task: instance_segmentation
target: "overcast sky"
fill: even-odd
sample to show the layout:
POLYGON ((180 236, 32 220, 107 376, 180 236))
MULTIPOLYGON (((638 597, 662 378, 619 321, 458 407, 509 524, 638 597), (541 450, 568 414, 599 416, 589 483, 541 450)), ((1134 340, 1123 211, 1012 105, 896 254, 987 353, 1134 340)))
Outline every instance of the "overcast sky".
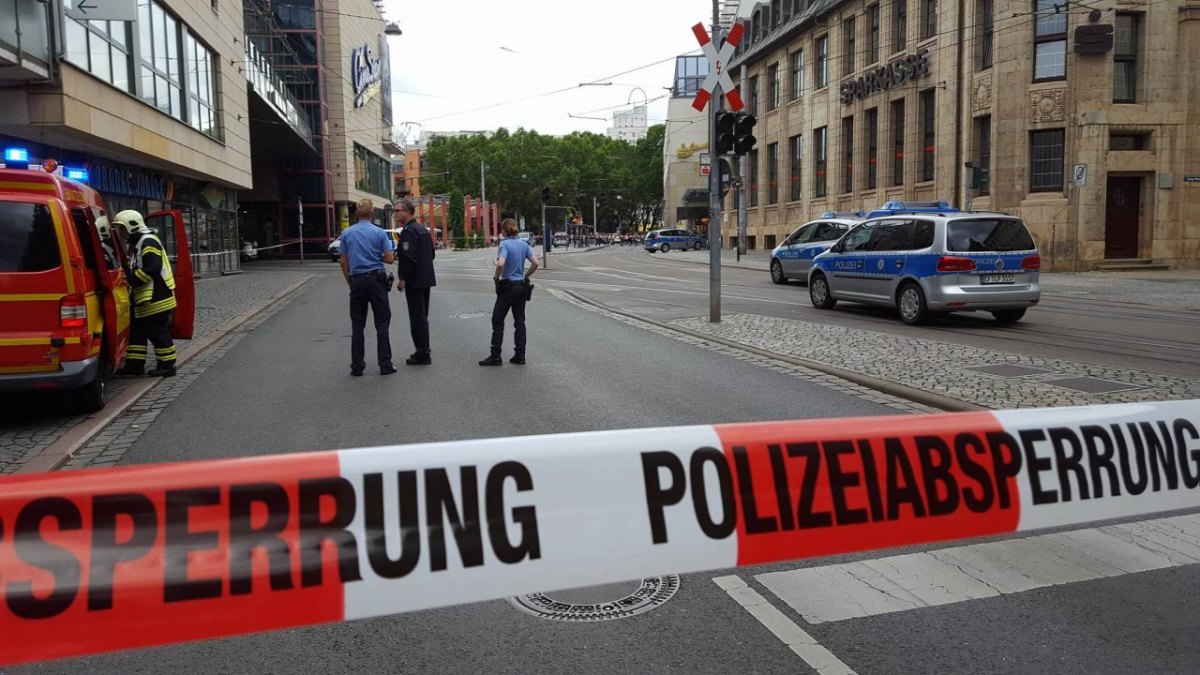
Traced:
POLYGON ((418 122, 428 131, 515 129, 523 127, 547 134, 564 134, 575 130, 605 133, 613 113, 649 99, 649 125, 665 120, 668 89, 672 83, 675 56, 699 50, 690 26, 698 22, 711 25, 712 0, 606 0, 602 2, 576 2, 568 0, 385 0, 386 18, 399 24, 404 35, 391 38, 392 60, 393 116, 398 128, 405 122, 418 122), (581 82, 608 81, 612 85, 577 87, 581 82), (570 115, 602 118, 580 120, 570 115))

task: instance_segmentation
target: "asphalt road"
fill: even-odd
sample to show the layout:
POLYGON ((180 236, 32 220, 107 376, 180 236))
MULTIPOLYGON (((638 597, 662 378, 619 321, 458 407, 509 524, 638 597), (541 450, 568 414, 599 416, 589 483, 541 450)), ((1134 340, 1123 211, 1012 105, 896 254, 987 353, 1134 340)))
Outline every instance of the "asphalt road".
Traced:
MULTIPOLYGON (((658 318, 701 315, 707 308, 707 269, 681 262, 646 260, 639 250, 614 250, 554 257, 529 308, 529 365, 482 369, 475 362, 486 355, 492 298, 486 252, 442 256, 431 308, 434 364, 381 378, 370 364, 364 378, 349 377, 346 289, 335 269, 247 334, 164 410, 123 457, 122 464, 258 455, 336 448, 572 431, 743 421, 892 414, 897 410, 820 384, 612 320, 545 292, 565 287, 626 308, 657 308, 658 318)), ((632 618, 594 623, 568 623, 536 618, 497 601, 350 623, 40 664, 13 672, 338 672, 825 673, 1048 673, 1200 672, 1200 652, 1193 637, 1200 628, 1200 566, 1185 562, 1134 573, 1112 573, 1093 580, 1063 581, 979 599, 863 615, 849 620, 809 621, 768 584, 765 574, 854 563, 881 564, 879 554, 686 575, 677 594, 658 608, 632 618), (801 630, 830 652, 834 662, 803 660, 781 634, 801 630), (736 575, 784 624, 744 605, 748 594, 724 589, 736 575)), ((802 287, 772 287, 764 274, 727 270, 726 310, 807 314, 802 287)), ((392 348, 401 359, 410 349, 402 300, 393 293, 392 348)), ((851 312, 820 316, 899 331, 908 329, 886 314, 851 312)), ((996 336, 977 336, 995 327, 971 319, 951 322, 957 337, 1013 345, 996 336)), ((634 588, 579 590, 580 599, 604 600, 634 588)), ((1016 551, 1023 540, 1015 538, 1002 543, 1016 551)), ((1200 545, 1177 545, 1200 557, 1200 545)), ((945 546, 896 552, 916 555, 945 546)), ((1033 312, 1030 326, 1041 325, 1040 312, 1033 312)))

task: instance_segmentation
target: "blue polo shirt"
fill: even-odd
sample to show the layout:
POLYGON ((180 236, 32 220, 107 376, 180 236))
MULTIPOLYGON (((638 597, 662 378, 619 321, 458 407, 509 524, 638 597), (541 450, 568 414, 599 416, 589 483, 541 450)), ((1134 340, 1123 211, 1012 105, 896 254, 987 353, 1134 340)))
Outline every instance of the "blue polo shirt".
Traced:
POLYGON ((532 248, 524 241, 514 236, 505 238, 500 244, 497 259, 504 262, 501 278, 513 281, 522 281, 524 277, 525 259, 534 260, 534 255, 532 248))
POLYGON ((351 276, 377 270, 383 270, 382 255, 395 250, 394 244, 387 232, 368 221, 359 221, 341 233, 340 254, 346 257, 351 276))

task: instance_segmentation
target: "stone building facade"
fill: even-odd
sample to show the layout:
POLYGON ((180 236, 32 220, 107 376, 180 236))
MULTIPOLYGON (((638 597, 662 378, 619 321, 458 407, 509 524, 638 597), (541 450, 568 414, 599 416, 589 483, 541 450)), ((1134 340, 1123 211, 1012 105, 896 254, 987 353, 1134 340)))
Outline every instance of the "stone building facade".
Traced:
POLYGON ((1192 0, 1103 0, 1083 6, 1044 0, 772 0, 755 6, 731 68, 735 76, 745 66, 750 84, 742 96, 758 119, 756 150, 748 156, 748 234, 751 248, 770 248, 797 226, 827 210, 866 211, 889 200, 945 200, 961 208, 998 210, 1022 216, 1036 235, 1046 269, 1073 270, 1156 264, 1179 268, 1200 268, 1200 121, 1200 4, 1192 0))

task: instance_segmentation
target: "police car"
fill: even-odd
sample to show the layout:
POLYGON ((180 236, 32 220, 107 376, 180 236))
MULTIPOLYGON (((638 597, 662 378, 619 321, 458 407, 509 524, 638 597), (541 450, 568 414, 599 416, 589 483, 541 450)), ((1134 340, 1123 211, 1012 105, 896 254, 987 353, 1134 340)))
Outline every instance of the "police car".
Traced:
POLYGON ((667 252, 671 250, 700 250, 704 244, 704 238, 682 229, 663 229, 650 231, 646 236, 643 244, 644 249, 652 253, 657 252, 667 252))
POLYGON ((959 211, 942 202, 888 202, 836 242, 829 250, 815 257, 808 277, 810 298, 815 308, 831 309, 839 300, 896 307, 903 322, 916 325, 925 322, 932 313, 963 311, 989 311, 1001 324, 1020 321, 1027 309, 1040 301, 1040 256, 1030 231, 1019 217, 1001 213, 959 211))
POLYGON ((864 213, 839 212, 824 212, 819 219, 809 222, 793 231, 779 246, 772 250, 769 268, 772 281, 777 284, 784 284, 790 279, 806 280, 814 258, 832 246, 834 242, 862 220, 864 213))

